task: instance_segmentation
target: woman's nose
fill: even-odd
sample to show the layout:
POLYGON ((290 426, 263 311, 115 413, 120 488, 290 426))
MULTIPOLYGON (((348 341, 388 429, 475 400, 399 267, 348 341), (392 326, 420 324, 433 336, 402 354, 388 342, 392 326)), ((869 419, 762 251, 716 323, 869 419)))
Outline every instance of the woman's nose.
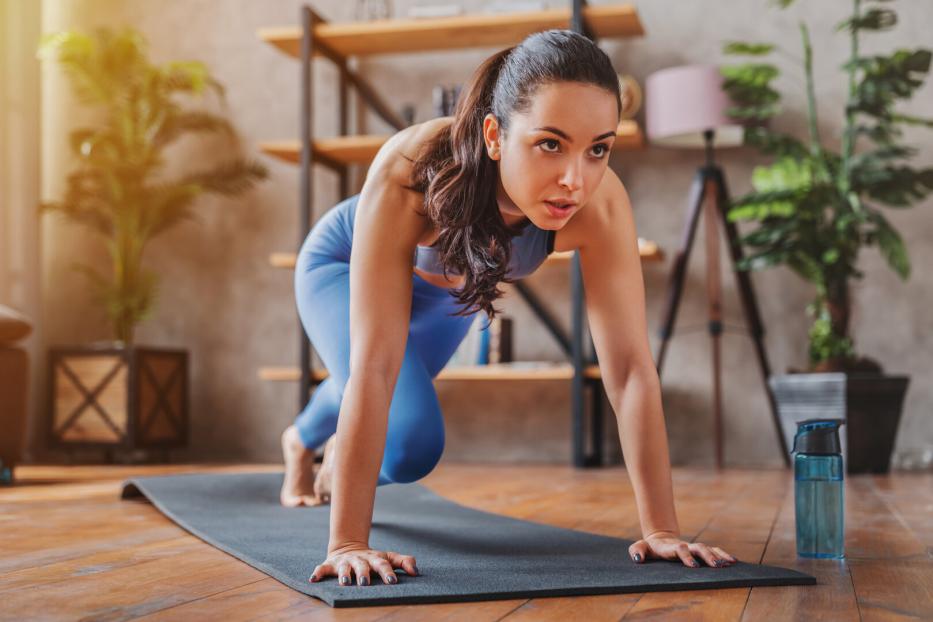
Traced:
POLYGON ((572 193, 581 189, 583 181, 582 176, 582 169, 579 163, 573 160, 564 171, 559 181, 559 185, 572 193))

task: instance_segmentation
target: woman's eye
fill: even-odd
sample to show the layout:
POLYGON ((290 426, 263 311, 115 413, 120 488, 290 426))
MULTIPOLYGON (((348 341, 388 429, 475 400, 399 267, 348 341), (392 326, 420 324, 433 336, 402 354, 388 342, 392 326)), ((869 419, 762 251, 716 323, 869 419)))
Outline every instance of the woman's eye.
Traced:
POLYGON ((600 150, 596 155, 601 158, 602 157, 607 153, 608 153, 608 149, 607 145, 603 144, 598 144, 593 147, 594 150, 600 150))
MULTIPOLYGON (((537 144, 542 145, 552 145, 555 149, 559 146, 559 142, 555 139, 546 139, 540 142, 537 144)), ((551 150, 545 149, 545 151, 549 151, 551 150)))

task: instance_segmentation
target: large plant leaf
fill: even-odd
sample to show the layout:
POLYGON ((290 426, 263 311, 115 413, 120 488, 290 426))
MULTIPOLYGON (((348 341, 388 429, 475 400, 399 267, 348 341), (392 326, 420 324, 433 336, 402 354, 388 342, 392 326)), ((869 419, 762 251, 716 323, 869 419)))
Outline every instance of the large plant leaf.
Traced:
POLYGON ((196 220, 195 216, 191 209, 195 200, 204 190, 197 184, 191 183, 172 183, 149 188, 147 192, 147 207, 142 227, 149 238, 153 238, 185 220, 196 220))
POLYGON ((737 41, 731 41, 723 45, 723 54, 746 55, 761 56, 766 55, 774 50, 774 45, 766 43, 753 43, 737 41))
POLYGON ((799 192, 795 190, 786 190, 775 192, 755 193, 744 196, 734 202, 727 214, 728 220, 732 221, 761 220, 778 217, 788 217, 793 215, 797 212, 796 202, 799 192))
POLYGON ((890 144, 902 136, 903 132, 897 127, 892 124, 893 119, 887 118, 880 118, 878 124, 870 126, 862 124, 856 125, 854 131, 856 135, 864 135, 876 143, 884 145, 890 144))
POLYGON ((195 184, 208 191, 230 196, 239 194, 249 189, 258 181, 266 177, 268 172, 265 166, 259 162, 240 159, 234 159, 207 171, 193 174, 185 177, 180 183, 187 184, 195 184))
POLYGON ((752 184, 759 193, 805 190, 813 184, 813 175, 812 168, 808 160, 803 160, 787 157, 782 157, 772 164, 767 166, 758 166, 754 168, 752 176, 752 184))
POLYGON ((146 44, 140 33, 131 29, 115 31, 106 28, 97 30, 94 36, 73 32, 63 32, 46 35, 40 39, 39 59, 56 57, 68 76, 76 95, 81 102, 88 104, 110 104, 120 99, 135 82, 137 77, 146 67, 146 44))
POLYGON ((777 67, 766 63, 746 63, 746 64, 721 66, 720 71, 723 77, 722 88, 729 96, 734 105, 727 110, 727 114, 734 119, 766 120, 777 114, 780 109, 779 105, 780 95, 775 89, 771 87, 771 83, 779 74, 777 67))
POLYGON ((109 83, 93 61, 97 52, 97 44, 92 37, 80 33, 60 32, 43 35, 40 39, 38 55, 40 60, 50 59, 57 55, 59 63, 69 77, 74 92, 79 101, 90 104, 108 101, 109 93, 109 83))
POLYGON ((205 64, 198 61, 175 61, 167 63, 159 69, 165 88, 170 92, 185 92, 195 94, 201 94, 208 88, 212 88, 221 98, 226 94, 221 84, 212 78, 205 64))
POLYGON ((744 141, 745 145, 756 148, 765 154, 793 158, 806 158, 809 154, 805 145, 793 136, 774 132, 764 127, 749 127, 744 131, 744 141))
POLYGON ((862 168, 871 168, 883 162, 899 159, 910 158, 917 154, 917 149, 906 145, 901 145, 889 144, 873 150, 854 155, 850 161, 850 167, 857 171, 862 168))
POLYGON ((889 9, 873 8, 862 14, 843 21, 837 27, 837 31, 845 30, 854 31, 862 30, 875 31, 887 30, 894 27, 897 23, 897 16, 895 12, 889 9))
POLYGON ((882 255, 893 270, 905 281, 910 275, 910 263, 906 248, 900 235, 880 212, 874 211, 869 216, 875 225, 874 240, 877 244, 882 255))
POLYGON ((770 248, 764 251, 753 253, 745 257, 736 264, 736 267, 741 270, 760 270, 787 263, 788 252, 779 248, 770 248))
POLYGON ((889 56, 879 56, 863 57, 846 64, 846 69, 854 65, 863 72, 863 77, 857 87, 855 96, 849 105, 849 109, 878 117, 887 118, 892 114, 891 107, 897 99, 910 99, 915 91, 922 86, 924 79, 930 68, 931 60, 931 51, 924 49, 910 50, 902 49, 889 56))
POLYGON ((893 121, 905 124, 921 126, 929 128, 933 128, 933 118, 924 118, 895 113, 890 116, 893 121))
POLYGON ((84 169, 76 171, 68 176, 65 195, 63 201, 51 201, 40 204, 40 212, 57 212, 74 222, 88 227, 106 237, 112 234, 114 228, 115 210, 104 189, 103 175, 96 171, 84 169))
POLYGON ((824 282, 824 270, 820 261, 814 258, 812 254, 804 251, 798 251, 789 255, 786 260, 787 265, 796 273, 809 282, 819 285, 824 282))
POLYGON ((866 163, 853 174, 853 190, 867 194, 871 198, 892 207, 909 208, 916 202, 925 198, 933 189, 933 168, 919 170, 906 166, 878 166, 875 161, 866 163))
POLYGON ((771 247, 776 245, 785 246, 792 238, 798 227, 798 221, 790 218, 783 218, 767 217, 762 220, 762 225, 757 229, 743 236, 740 240, 745 244, 755 247, 771 247))
POLYGON ((152 138, 154 148, 161 148, 184 134, 191 132, 214 133, 224 133, 231 137, 235 136, 235 132, 231 124, 225 119, 211 113, 202 111, 191 111, 170 115, 161 125, 152 138))

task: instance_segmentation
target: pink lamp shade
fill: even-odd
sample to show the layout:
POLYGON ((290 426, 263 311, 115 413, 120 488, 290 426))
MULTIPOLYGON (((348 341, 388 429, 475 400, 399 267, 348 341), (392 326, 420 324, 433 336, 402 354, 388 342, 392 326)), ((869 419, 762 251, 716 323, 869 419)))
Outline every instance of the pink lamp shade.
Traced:
POLYGON ((705 146, 703 134, 705 130, 715 130, 715 146, 720 147, 734 147, 743 143, 744 127, 726 115, 726 110, 733 105, 722 87, 723 78, 717 66, 709 65, 690 65, 662 69, 648 76, 645 85, 646 117, 646 130, 649 141, 660 146, 687 148, 701 148, 705 146))

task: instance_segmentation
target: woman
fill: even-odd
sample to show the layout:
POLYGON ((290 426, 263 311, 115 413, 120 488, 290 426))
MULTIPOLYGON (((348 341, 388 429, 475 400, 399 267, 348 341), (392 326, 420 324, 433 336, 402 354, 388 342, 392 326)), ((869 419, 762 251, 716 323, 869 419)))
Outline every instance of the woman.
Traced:
POLYGON ((360 194, 340 203, 317 222, 302 246, 295 275, 297 305, 304 328, 330 373, 282 439, 287 471, 280 501, 287 506, 332 502, 327 559, 314 569, 310 582, 337 575, 340 585, 368 585, 373 570, 387 583, 397 583, 396 568, 418 575, 413 556, 368 548, 376 485, 417 481, 431 471, 441 456, 444 442, 443 422, 432 380, 453 354, 479 310, 494 316, 493 302, 503 293, 496 286, 532 272, 553 251, 579 249, 591 330, 605 385, 618 421, 625 460, 634 487, 643 535, 628 551, 637 564, 649 558, 677 559, 698 568, 694 554, 713 567, 736 561, 722 549, 679 539, 659 383, 647 338, 643 284, 635 229, 626 189, 607 165, 621 108, 618 78, 607 56, 591 40, 564 29, 533 34, 517 46, 495 54, 479 67, 453 115, 407 128, 390 138, 374 159, 360 194), (325 443, 321 471, 313 473, 314 449, 325 443))

